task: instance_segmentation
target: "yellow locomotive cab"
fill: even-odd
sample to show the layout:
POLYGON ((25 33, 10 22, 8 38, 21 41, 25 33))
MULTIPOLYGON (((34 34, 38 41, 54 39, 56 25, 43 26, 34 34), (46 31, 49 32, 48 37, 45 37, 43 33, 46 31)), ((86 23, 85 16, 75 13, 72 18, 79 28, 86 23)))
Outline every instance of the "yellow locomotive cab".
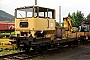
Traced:
MULTIPOLYGON (((48 33, 49 31, 54 31, 55 29, 55 10, 53 9, 47 8, 36 6, 29 6, 27 7, 23 7, 15 9, 15 28, 16 34, 21 35, 19 36, 24 36, 25 33, 28 37, 30 32, 30 35, 31 33, 33 37, 36 37, 35 34, 37 31, 41 31, 39 32, 40 34, 43 30, 43 32, 47 32, 49 35, 49 38, 51 34, 54 34, 51 32, 52 33, 48 33)), ((44 37, 46 37, 45 35, 44 37)))

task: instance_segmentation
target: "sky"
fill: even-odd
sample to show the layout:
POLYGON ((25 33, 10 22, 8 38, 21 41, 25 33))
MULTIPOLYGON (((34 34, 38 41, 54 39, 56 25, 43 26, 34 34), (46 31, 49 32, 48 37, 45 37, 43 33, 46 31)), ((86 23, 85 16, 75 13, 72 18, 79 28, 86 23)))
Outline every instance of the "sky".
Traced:
MULTIPOLYGON (((71 15, 72 13, 77 11, 78 10, 83 12, 81 13, 84 13, 85 18, 90 12, 90 4, 89 0, 37 0, 37 5, 43 7, 52 8, 56 10, 56 20, 58 23, 59 19, 59 6, 61 6, 61 20, 63 20, 63 17, 67 17, 67 16, 70 11, 71 15)), ((30 6, 35 5, 35 0, 0 0, 0 10, 6 11, 8 13, 12 15, 14 15, 14 12, 15 8, 20 7, 26 6, 30 6)))

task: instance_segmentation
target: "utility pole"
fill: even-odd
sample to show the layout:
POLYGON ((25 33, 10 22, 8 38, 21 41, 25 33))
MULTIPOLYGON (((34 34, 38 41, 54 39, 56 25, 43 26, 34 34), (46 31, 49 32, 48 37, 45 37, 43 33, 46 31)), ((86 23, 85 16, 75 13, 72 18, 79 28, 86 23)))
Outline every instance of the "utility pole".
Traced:
POLYGON ((35 0, 35 5, 37 5, 37 0, 35 0))
POLYGON ((61 6, 59 6, 59 25, 61 25, 61 6))

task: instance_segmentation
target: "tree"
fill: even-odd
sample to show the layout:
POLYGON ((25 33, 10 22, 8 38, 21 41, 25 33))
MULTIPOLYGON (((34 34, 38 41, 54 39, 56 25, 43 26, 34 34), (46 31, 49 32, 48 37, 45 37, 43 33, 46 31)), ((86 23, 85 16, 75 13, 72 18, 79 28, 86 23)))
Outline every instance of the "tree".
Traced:
POLYGON ((90 24, 90 12, 87 16, 87 21, 86 22, 90 24))
POLYGON ((64 28, 64 24, 63 22, 61 27, 64 28))
POLYGON ((70 11, 68 14, 68 18, 69 16, 71 19, 70 11))
POLYGON ((87 18, 90 18, 90 12, 87 16, 87 18))
POLYGON ((77 12, 73 12, 71 16, 69 12, 68 15, 69 18, 70 16, 72 23, 73 26, 77 26, 82 23, 82 22, 84 18, 84 14, 80 11, 77 10, 77 12))
POLYGON ((59 25, 58 21, 57 23, 56 21, 56 27, 60 26, 59 25))

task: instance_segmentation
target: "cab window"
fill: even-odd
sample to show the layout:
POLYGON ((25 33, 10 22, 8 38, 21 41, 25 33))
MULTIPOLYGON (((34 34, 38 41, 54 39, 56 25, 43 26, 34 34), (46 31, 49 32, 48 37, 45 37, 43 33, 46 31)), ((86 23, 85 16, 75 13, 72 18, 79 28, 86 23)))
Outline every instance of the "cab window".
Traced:
POLYGON ((39 18, 43 18, 47 17, 47 10, 48 9, 44 8, 39 7, 39 18))
POLYGON ((21 9, 18 9, 16 13, 16 18, 23 18, 32 17, 33 9, 34 8, 25 8, 21 9))
POLYGON ((51 9, 49 9, 48 12, 48 17, 52 19, 55 19, 55 11, 51 9))

